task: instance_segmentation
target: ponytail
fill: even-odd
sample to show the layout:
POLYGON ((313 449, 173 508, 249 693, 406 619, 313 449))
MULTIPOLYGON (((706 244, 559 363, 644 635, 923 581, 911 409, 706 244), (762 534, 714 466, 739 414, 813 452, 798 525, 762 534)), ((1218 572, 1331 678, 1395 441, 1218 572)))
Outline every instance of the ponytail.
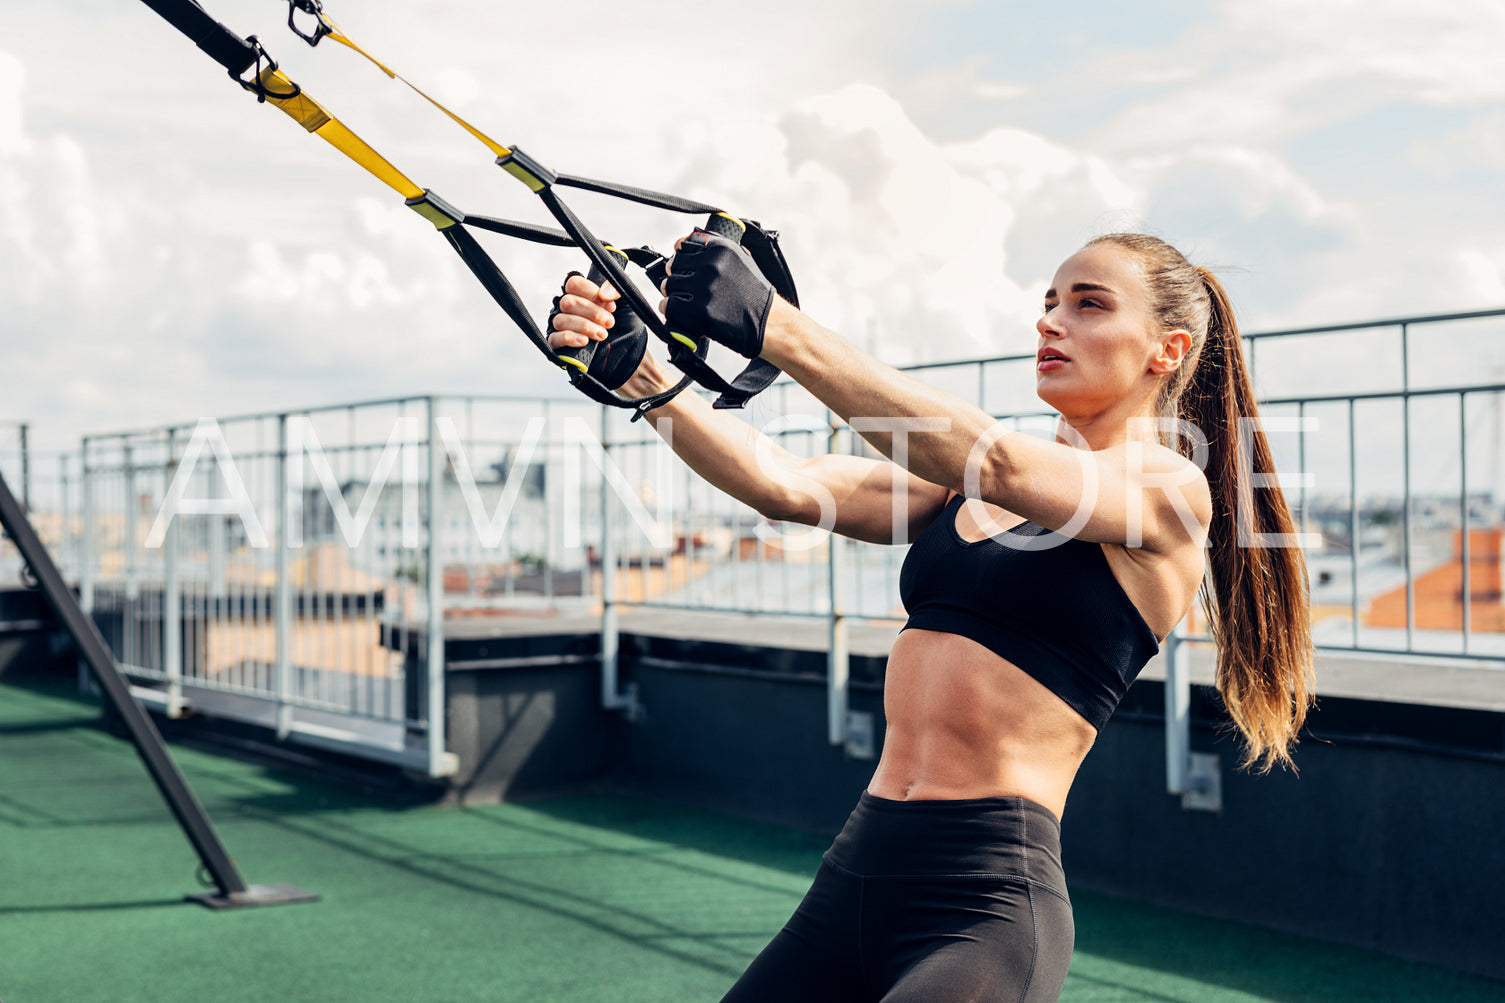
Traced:
MULTIPOLYGON (((1163 330, 1186 330, 1194 340, 1176 374, 1161 389, 1159 413, 1192 422, 1208 442, 1206 473, 1214 509, 1208 532, 1208 571, 1200 594, 1217 648, 1216 685, 1233 722, 1247 742, 1242 765, 1264 773, 1277 763, 1293 767, 1290 753, 1315 694, 1308 581, 1303 555, 1297 546, 1261 546, 1268 534, 1294 534, 1293 518, 1283 493, 1277 487, 1254 489, 1252 475, 1274 473, 1273 455, 1262 429, 1233 311, 1224 287, 1211 272, 1191 265, 1179 251, 1157 238, 1141 234, 1109 234, 1088 244, 1112 243, 1134 254, 1143 266, 1156 320, 1163 330)), ((1180 446, 1189 456, 1192 444, 1183 440, 1180 446)))
POLYGON ((1206 473, 1214 509, 1208 537, 1208 577, 1201 594, 1217 650, 1216 686, 1234 723, 1247 741, 1243 765, 1267 772, 1274 764, 1293 765, 1289 754, 1314 696, 1315 686, 1307 573, 1302 552, 1295 546, 1260 546, 1265 534, 1282 534, 1287 541, 1296 530, 1284 494, 1276 488, 1254 489, 1252 474, 1275 472, 1273 457, 1267 438, 1257 424, 1258 412, 1231 304, 1221 282, 1206 269, 1196 269, 1207 292, 1210 307, 1205 344, 1179 404, 1180 416, 1200 427, 1209 443, 1206 473))

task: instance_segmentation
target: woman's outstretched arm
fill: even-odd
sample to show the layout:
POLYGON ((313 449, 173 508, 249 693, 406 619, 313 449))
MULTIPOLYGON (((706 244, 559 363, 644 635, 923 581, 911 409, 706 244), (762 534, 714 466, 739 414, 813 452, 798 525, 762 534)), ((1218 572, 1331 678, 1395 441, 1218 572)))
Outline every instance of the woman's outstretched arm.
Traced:
MULTIPOLYGON (((698 393, 684 392, 645 416, 686 464, 709 483, 771 519, 825 527, 844 536, 879 543, 906 543, 930 522, 945 503, 947 490, 885 462, 862 457, 829 454, 806 458, 794 454, 729 411, 713 409, 698 393)), ((568 278, 550 341, 552 348, 572 347, 603 338, 616 308, 617 292, 578 275, 568 278)), ((640 398, 666 389, 674 383, 650 351, 620 392, 640 398)))
POLYGON ((747 355, 756 354, 780 367, 893 461, 901 461, 909 472, 942 487, 999 505, 1039 524, 1087 540, 1169 552, 1201 538, 1210 517, 1210 499, 1201 472, 1179 454, 1139 435, 1127 435, 1120 444, 1093 451, 1005 431, 987 412, 884 364, 822 327, 777 295, 757 274, 746 255, 730 242, 696 233, 680 241, 664 285, 666 318, 680 330, 716 339, 747 355))

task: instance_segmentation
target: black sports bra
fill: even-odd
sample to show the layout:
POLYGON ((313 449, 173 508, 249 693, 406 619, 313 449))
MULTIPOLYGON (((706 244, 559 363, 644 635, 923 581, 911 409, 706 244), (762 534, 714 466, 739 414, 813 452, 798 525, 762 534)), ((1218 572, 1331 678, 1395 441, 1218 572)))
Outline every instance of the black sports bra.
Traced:
POLYGON ((1158 641, 1113 574, 1100 545, 1065 537, 1028 522, 981 541, 965 541, 956 530, 955 519, 964 498, 956 495, 913 543, 900 572, 900 596, 909 615, 906 627, 956 634, 978 642, 1041 682, 1100 731, 1145 663, 1158 652, 1158 641))

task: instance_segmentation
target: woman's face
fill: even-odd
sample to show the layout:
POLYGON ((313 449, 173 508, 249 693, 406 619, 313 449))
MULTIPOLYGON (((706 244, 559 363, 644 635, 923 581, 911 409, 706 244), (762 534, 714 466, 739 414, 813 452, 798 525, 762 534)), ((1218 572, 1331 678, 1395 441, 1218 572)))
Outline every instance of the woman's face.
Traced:
POLYGON ((1151 365, 1160 348, 1159 339, 1151 336, 1153 328, 1148 289, 1138 259, 1123 249, 1107 243, 1086 247, 1061 264, 1044 299, 1044 312, 1036 324, 1039 335, 1036 372, 1038 396, 1068 418, 1090 418, 1108 412, 1125 403, 1136 407, 1158 378, 1151 365))

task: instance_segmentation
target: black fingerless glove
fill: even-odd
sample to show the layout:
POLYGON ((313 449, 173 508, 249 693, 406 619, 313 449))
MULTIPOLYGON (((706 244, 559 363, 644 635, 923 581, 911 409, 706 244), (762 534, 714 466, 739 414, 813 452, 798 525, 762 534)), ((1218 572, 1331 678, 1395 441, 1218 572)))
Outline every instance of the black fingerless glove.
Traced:
POLYGON ((670 331, 696 339, 709 338, 746 357, 757 358, 762 350, 764 330, 775 293, 773 287, 739 245, 699 228, 684 240, 671 262, 665 289, 667 298, 666 321, 670 331))
MULTIPOLYGON (((607 328, 607 337, 601 341, 589 340, 585 346, 556 349, 556 355, 577 361, 587 367, 585 371, 609 390, 617 390, 634 374, 642 360, 647 347, 648 331, 642 320, 623 296, 617 300, 611 327, 607 328)), ((553 320, 560 312, 562 292, 553 299, 546 330, 553 332, 553 320)), ((588 279, 600 285, 607 277, 593 265, 588 279)), ((573 382, 580 371, 578 366, 568 365, 573 382)), ((571 271, 565 281, 581 272, 571 271)))

